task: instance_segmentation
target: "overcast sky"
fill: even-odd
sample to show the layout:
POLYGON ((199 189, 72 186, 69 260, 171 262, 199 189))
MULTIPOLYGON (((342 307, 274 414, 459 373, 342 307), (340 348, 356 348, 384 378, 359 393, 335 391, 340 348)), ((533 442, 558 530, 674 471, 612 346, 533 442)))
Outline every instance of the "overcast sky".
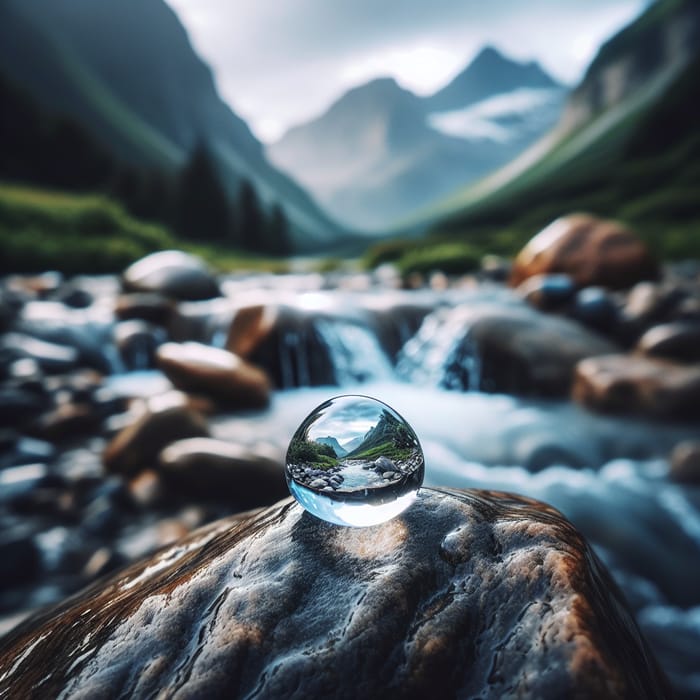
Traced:
POLYGON ((394 76, 400 84, 420 94, 427 94, 442 86, 458 73, 484 44, 492 44, 516 59, 537 59, 555 78, 573 84, 581 75, 600 43, 638 14, 649 0, 167 0, 179 15, 200 55, 213 67, 220 92, 236 112, 247 121, 260 140, 273 141, 288 127, 318 115, 347 89, 378 76, 394 76))

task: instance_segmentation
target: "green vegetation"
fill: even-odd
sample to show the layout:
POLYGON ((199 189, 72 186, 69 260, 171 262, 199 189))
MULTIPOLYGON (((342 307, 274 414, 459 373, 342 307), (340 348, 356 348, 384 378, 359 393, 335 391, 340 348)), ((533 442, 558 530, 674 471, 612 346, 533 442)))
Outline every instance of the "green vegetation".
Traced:
POLYGON ((90 272, 95 274, 120 271, 134 260, 153 251, 174 246, 174 239, 164 228, 141 222, 129 216, 121 206, 101 196, 79 196, 7 186, 0 186, 0 245, 3 251, 0 266, 1 272, 34 272, 50 269, 56 269, 68 273, 90 272))
POLYGON ((417 440, 408 427, 389 412, 384 410, 377 423, 368 433, 361 444, 357 448, 346 455, 344 459, 355 459, 372 460, 380 456, 384 456, 395 461, 406 459, 416 450, 417 440))
POLYGON ((512 255, 534 234, 557 217, 576 211, 586 211, 602 216, 618 218, 633 227, 660 257, 670 259, 700 256, 700 104, 694 97, 700 59, 695 59, 652 105, 631 112, 581 150, 575 150, 577 133, 562 142, 535 165, 505 186, 446 217, 434 224, 429 239, 436 247, 446 240, 463 240, 479 251, 512 255))
POLYGON ((334 467, 338 464, 338 460, 332 447, 321 443, 299 437, 296 437, 290 444, 287 455, 287 460, 293 464, 302 464, 324 470, 334 467))
POLYGON ((491 251, 463 241, 457 241, 446 237, 442 239, 435 238, 418 241, 399 239, 383 242, 371 247, 365 254, 363 262, 366 267, 371 269, 381 264, 390 262, 395 264, 401 275, 405 277, 412 273, 429 273, 435 271, 456 275, 468 273, 477 269, 484 254, 491 251))
MULTIPOLYGON (((280 204, 275 204, 267 211, 260 201, 252 184, 243 178, 233 195, 226 190, 220 168, 205 142, 198 144, 180 170, 149 169, 130 164, 109 152, 77 121, 48 112, 16 85, 0 75, 0 102, 4 105, 0 115, 0 181, 19 182, 78 193, 99 193, 110 199, 119 201, 127 212, 135 217, 156 221, 188 241, 243 250, 255 255, 286 256, 291 250, 291 234, 286 216, 280 204)), ((104 216, 107 227, 99 244, 86 241, 88 247, 102 247, 102 253, 90 253, 103 271, 109 253, 117 255, 116 265, 138 247, 134 242, 122 244, 110 242, 104 247, 104 235, 117 229, 132 230, 132 225, 125 226, 120 214, 112 211, 104 216)), ((92 211, 105 210, 104 203, 93 202, 92 211)))
POLYGON ((37 272, 49 269, 61 271, 67 274, 88 273, 95 274, 121 272, 128 264, 149 253, 166 248, 179 248, 199 255, 219 270, 246 269, 284 270, 284 264, 278 261, 256 257, 212 244, 192 244, 176 237, 164 226, 143 222, 129 215, 121 205, 101 195, 81 195, 9 185, 0 185, 0 243, 3 253, 0 263, 0 273, 37 272))

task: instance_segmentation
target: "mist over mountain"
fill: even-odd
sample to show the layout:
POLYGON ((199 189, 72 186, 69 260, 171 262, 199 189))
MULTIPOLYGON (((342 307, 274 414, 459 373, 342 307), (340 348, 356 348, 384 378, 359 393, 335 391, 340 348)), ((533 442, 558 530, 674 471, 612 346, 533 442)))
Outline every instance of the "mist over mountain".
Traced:
POLYGON ((7 0, 0 5, 0 71, 24 89, 44 108, 74 119, 84 127, 109 151, 135 165, 172 172, 181 167, 199 143, 205 143, 214 157, 226 189, 234 195, 244 178, 252 182, 265 205, 282 204, 299 245, 331 240, 338 235, 338 229, 297 184, 270 165, 261 146, 243 121, 219 98, 210 68, 197 56, 179 19, 163 0, 133 0, 94 2, 90 0, 68 0, 59 3, 48 0, 7 0))
POLYGON ((700 105, 696 81, 700 66, 700 5, 694 0, 659 0, 602 46, 580 82, 569 95, 556 128, 516 160, 474 186, 465 187, 434 207, 416 226, 442 236, 458 236, 477 246, 492 245, 494 232, 508 228, 512 247, 525 242, 533 233, 557 217, 577 209, 619 218, 634 226, 658 252, 675 258, 699 248, 697 234, 697 203, 700 199, 697 170, 700 153, 700 105))
POLYGON ((306 186, 332 214, 348 225, 377 230, 386 229, 460 186, 477 178, 511 159, 556 123, 565 90, 535 63, 520 63, 505 57, 492 47, 487 47, 450 83, 432 96, 420 97, 401 87, 391 78, 380 78, 348 91, 320 117, 291 129, 276 143, 267 148, 271 160, 306 186))
POLYGON ((426 100, 429 111, 436 112, 456 110, 478 102, 494 95, 508 93, 521 88, 561 88, 560 84, 555 80, 536 62, 520 63, 507 58, 491 45, 481 50, 468 66, 449 83, 426 100))

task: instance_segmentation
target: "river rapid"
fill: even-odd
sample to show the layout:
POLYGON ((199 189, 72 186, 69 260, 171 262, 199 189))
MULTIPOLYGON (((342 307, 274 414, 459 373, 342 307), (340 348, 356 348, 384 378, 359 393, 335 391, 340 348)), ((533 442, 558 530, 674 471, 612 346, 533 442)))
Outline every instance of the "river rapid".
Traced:
MULTIPOLYGON (((280 375, 268 409, 240 412, 218 412, 210 421, 213 437, 254 449, 261 444, 281 461, 290 439, 300 422, 320 403, 338 394, 362 394, 382 400, 405 417, 417 434, 425 455, 425 485, 504 490, 540 499, 560 510, 585 534, 625 594, 641 628, 680 695, 700 698, 700 488, 669 480, 669 452, 680 440, 700 437, 698 424, 595 414, 565 398, 542 398, 525 391, 494 391, 482 374, 484 360, 476 348, 469 350, 469 315, 455 315, 454 309, 484 310, 495 313, 514 309, 525 318, 539 316, 510 291, 497 284, 465 284, 447 289, 398 290, 388 272, 373 276, 357 274, 331 278, 317 274, 231 276, 222 282, 224 297, 210 301, 180 303, 180 334, 220 348, 237 310, 252 304, 282 304, 311 319, 310 326, 282 334, 278 346, 280 375), (318 379, 317 366, 319 344, 325 347, 333 371, 318 379), (309 342, 308 328, 313 328, 313 342, 309 342)), ((122 397, 153 396, 171 387, 145 347, 125 356, 115 341, 113 309, 119 286, 114 278, 82 278, 74 283, 88 291, 94 302, 77 310, 51 300, 28 301, 20 313, 24 330, 52 342, 68 339, 102 364, 105 388, 122 397)), ((98 433, 59 450, 56 463, 85 463, 96 478, 101 472, 100 451, 105 439, 98 433)), ((51 537, 44 536, 45 556, 51 557, 51 537)), ((52 593, 44 591, 43 600, 50 602, 52 593)))

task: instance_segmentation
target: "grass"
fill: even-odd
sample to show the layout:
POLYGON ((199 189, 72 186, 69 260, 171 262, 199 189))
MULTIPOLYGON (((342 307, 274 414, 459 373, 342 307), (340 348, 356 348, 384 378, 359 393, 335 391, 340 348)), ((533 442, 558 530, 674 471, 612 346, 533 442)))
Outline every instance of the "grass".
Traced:
POLYGON ((396 447, 390 440, 384 443, 359 452, 354 452, 345 459, 352 460, 374 460, 381 456, 384 456, 394 461, 398 461, 408 459, 413 453, 415 449, 409 448, 404 448, 396 447))
POLYGON ((3 254, 0 260, 0 273, 33 273, 48 270, 57 270, 67 274, 96 274, 117 273, 139 258, 158 250, 176 248, 198 255, 219 271, 244 270, 286 271, 286 263, 245 254, 222 246, 184 242, 163 226, 142 221, 130 216, 120 204, 100 195, 79 195, 0 183, 0 244, 3 254))

